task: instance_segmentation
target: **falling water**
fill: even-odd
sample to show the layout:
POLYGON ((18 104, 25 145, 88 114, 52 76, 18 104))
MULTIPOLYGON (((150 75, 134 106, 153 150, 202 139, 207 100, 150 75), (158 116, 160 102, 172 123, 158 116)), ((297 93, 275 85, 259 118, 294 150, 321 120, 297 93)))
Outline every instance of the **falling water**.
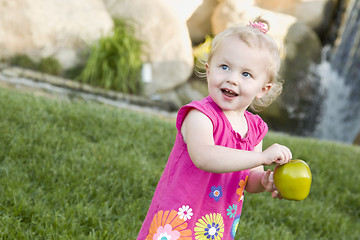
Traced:
MULTIPOLYGON (((316 128, 314 135, 319 138, 339 141, 351 143, 360 132, 360 30, 359 26, 360 22, 360 0, 351 0, 348 5, 346 14, 344 18, 344 22, 339 32, 340 37, 337 45, 329 60, 324 57, 322 62, 318 67, 318 72, 321 78, 322 89, 326 97, 322 109, 322 117, 316 128)), ((324 56, 330 49, 324 48, 324 56)))
MULTIPOLYGON (((321 79, 320 83, 321 85, 321 90, 326 97, 322 107, 322 117, 315 130, 314 136, 322 139, 333 140, 344 142, 352 142, 352 141, 360 131, 360 117, 358 113, 356 118, 354 111, 354 116, 348 117, 350 111, 352 112, 350 99, 351 91, 351 86, 345 83, 345 78, 339 75, 339 73, 334 70, 329 61, 325 60, 324 56, 322 63, 317 67, 318 73, 321 79)), ((325 55, 329 48, 324 48, 323 55, 325 55)))

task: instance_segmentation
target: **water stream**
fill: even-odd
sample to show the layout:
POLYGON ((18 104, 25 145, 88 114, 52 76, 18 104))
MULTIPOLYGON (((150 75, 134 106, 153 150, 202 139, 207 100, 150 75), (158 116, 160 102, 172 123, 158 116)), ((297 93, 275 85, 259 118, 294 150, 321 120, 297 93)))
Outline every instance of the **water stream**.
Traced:
POLYGON ((323 139, 339 141, 350 143, 353 142, 356 137, 360 132, 360 26, 360 0, 351 0, 347 8, 342 25, 339 30, 338 40, 333 49, 324 48, 323 53, 323 61, 317 68, 319 74, 321 78, 321 85, 325 95, 325 99, 323 103, 321 119, 316 128, 314 136, 323 139), (329 51, 332 51, 329 60, 325 57, 329 51))
MULTIPOLYGON (((345 78, 341 76, 338 72, 334 70, 330 62, 323 58, 322 63, 317 68, 320 79, 321 90, 326 97, 323 103, 321 120, 316 127, 314 133, 314 137, 322 139, 338 141, 350 143, 356 138, 356 136, 360 131, 360 120, 359 112, 353 111, 350 100, 351 92, 351 86, 345 83, 345 78)), ((325 49, 322 51, 325 52, 329 50, 325 49)))

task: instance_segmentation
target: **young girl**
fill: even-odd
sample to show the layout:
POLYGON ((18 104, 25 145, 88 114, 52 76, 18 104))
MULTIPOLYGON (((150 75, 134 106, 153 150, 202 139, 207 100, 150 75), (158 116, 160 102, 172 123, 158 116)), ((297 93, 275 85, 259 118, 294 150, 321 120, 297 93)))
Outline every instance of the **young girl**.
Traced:
POLYGON ((141 240, 148 239, 164 240, 185 239, 234 239, 240 218, 244 197, 244 190, 251 193, 257 193, 265 191, 271 192, 273 198, 281 198, 275 188, 273 183, 271 170, 264 171, 263 165, 282 164, 289 162, 292 157, 290 150, 285 146, 274 144, 262 152, 262 140, 269 129, 266 124, 258 115, 254 115, 247 111, 248 107, 255 109, 269 105, 274 98, 281 92, 282 86, 277 80, 277 76, 280 66, 280 60, 277 44, 266 34, 268 23, 259 19, 248 26, 236 26, 221 33, 213 39, 212 48, 209 54, 206 65, 206 73, 208 84, 209 96, 200 101, 195 101, 181 108, 178 113, 176 125, 178 131, 175 142, 167 164, 158 185, 146 217, 137 239, 141 240))

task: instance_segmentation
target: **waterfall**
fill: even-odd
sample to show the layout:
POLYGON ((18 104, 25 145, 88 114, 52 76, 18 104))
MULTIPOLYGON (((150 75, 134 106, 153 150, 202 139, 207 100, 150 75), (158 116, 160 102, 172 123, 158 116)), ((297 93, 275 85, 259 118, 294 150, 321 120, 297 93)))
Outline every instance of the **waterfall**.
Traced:
POLYGON ((323 50, 323 54, 322 63, 317 68, 320 79, 320 86, 325 98, 323 102, 321 119, 315 129, 314 136, 321 139, 334 140, 344 142, 352 142, 360 131, 360 116, 355 116, 351 116, 352 108, 351 110, 352 103, 350 102, 351 86, 345 83, 345 78, 339 75, 339 73, 334 70, 330 62, 326 60, 325 56, 330 49, 326 46, 323 50))
POLYGON ((315 129, 314 135, 319 138, 345 142, 349 143, 353 142, 356 137, 360 132, 360 27, 360 0, 351 0, 347 8, 342 25, 339 30, 338 39, 331 54, 329 60, 325 57, 330 50, 326 46, 323 50, 323 59, 321 64, 317 67, 318 73, 321 78, 321 89, 324 93, 325 97, 322 108, 321 118, 315 129))

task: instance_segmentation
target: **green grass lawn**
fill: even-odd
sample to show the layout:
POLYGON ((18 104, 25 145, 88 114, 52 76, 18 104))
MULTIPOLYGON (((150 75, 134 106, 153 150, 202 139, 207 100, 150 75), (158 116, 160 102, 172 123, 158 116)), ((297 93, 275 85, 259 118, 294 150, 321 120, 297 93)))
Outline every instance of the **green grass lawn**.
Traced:
MULTIPOLYGON (((0 88, 0 239, 109 239, 130 240, 135 239, 145 216, 158 180, 163 170, 174 141, 176 130, 173 121, 130 111, 116 109, 93 103, 57 101, 9 91, 0 88)), ((295 158, 301 158, 307 162, 312 170, 313 180, 311 192, 308 198, 300 202, 273 200, 269 193, 255 194, 246 194, 244 207, 236 239, 358 239, 360 235, 360 147, 351 146, 305 138, 292 137, 271 132, 265 138, 265 147, 275 142, 287 145, 291 148, 295 158)))

